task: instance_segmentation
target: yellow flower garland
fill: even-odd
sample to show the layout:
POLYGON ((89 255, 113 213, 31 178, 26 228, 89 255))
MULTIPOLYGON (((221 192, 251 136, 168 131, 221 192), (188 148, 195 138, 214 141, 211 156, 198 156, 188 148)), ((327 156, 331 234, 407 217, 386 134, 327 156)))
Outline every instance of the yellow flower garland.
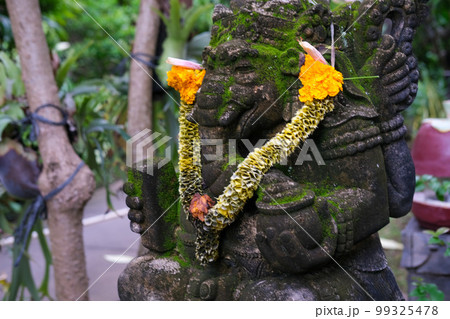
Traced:
MULTIPOLYGON (((246 203, 254 194, 266 172, 283 158, 290 155, 317 127, 324 118, 326 114, 335 108, 331 97, 337 95, 342 88, 342 75, 331 67, 315 61, 310 56, 306 55, 305 65, 308 70, 301 77, 303 87, 300 91, 300 99, 304 104, 303 108, 298 111, 292 120, 285 128, 262 147, 256 149, 247 156, 232 176, 229 184, 218 198, 216 203, 204 217, 205 221, 194 220, 197 226, 196 257, 203 264, 214 261, 218 258, 219 239, 220 232, 234 221, 246 203)), ((184 210, 189 218, 189 207, 192 199, 196 193, 202 194, 201 186, 202 182, 200 156, 200 140, 197 124, 189 122, 185 117, 191 112, 196 93, 203 79, 204 71, 186 69, 182 67, 175 66, 168 73, 169 78, 168 84, 180 92, 182 101, 180 111, 179 157, 180 183, 179 190, 184 210)))
POLYGON ((194 195, 200 192, 202 183, 200 155, 201 150, 199 133, 197 124, 188 121, 186 117, 192 110, 193 106, 181 101, 179 120, 180 131, 179 136, 179 148, 178 152, 179 158, 179 192, 182 204, 185 212, 189 212, 190 203, 194 195))

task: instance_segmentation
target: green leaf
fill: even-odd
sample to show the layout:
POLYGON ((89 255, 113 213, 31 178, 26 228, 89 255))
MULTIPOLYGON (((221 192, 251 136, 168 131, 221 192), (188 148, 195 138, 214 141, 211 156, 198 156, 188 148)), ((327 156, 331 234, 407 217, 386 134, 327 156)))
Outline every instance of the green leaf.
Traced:
POLYGON ((446 257, 450 257, 450 243, 447 243, 447 247, 445 252, 444 255, 446 257))
POLYGON ((424 191, 426 187, 425 182, 424 184, 421 180, 420 182, 416 183, 415 191, 417 192, 421 192, 424 191))
POLYGON ((41 284, 39 288, 39 290, 43 296, 46 296, 50 298, 48 288, 50 276, 50 266, 52 263, 52 256, 45 236, 43 231, 42 220, 38 219, 36 224, 35 229, 38 235, 39 242, 44 256, 45 262, 45 270, 44 277, 41 284))
POLYGON ((169 25, 167 25, 166 24, 168 37, 174 37, 178 34, 180 34, 180 30, 182 30, 181 25, 181 19, 180 12, 181 8, 179 0, 170 0, 170 10, 169 21, 169 25))
POLYGON ((445 201, 446 190, 440 187, 435 190, 437 199, 441 201, 445 201))
POLYGON ((429 240, 428 244, 434 244, 441 245, 445 245, 445 242, 440 239, 437 237, 431 237, 429 240))
POLYGON ((0 64, 0 107, 5 101, 7 91, 6 93, 7 86, 6 88, 7 79, 4 65, 2 64, 0 64))
POLYGON ((21 107, 21 104, 16 102, 11 102, 3 107, 0 112, 0 141, 2 140, 2 136, 3 132, 6 128, 8 125, 25 117, 25 115, 21 107))
POLYGON ((16 101, 9 101, 1 110, 1 112, 5 115, 9 116, 15 120, 17 121, 25 117, 25 114, 21 107, 25 106, 21 103, 16 101))
POLYGON ((201 60, 202 53, 204 49, 208 45, 210 41, 211 35, 209 31, 195 35, 189 42, 187 48, 187 56, 188 58, 197 59, 201 60))
POLYGON ((186 23, 185 21, 182 31, 183 37, 186 41, 192 31, 195 24, 201 15, 211 9, 213 5, 209 3, 209 5, 202 6, 197 8, 191 12, 190 12, 189 16, 186 17, 186 23))
POLYGON ((23 263, 18 267, 22 267, 23 275, 23 281, 24 285, 28 288, 29 293, 31 294, 32 300, 40 300, 39 292, 38 291, 35 284, 34 279, 31 272, 31 269, 28 256, 26 258, 25 255, 26 255, 24 252, 24 256, 22 258, 23 263))
POLYGON ((10 234, 14 233, 13 232, 13 230, 10 225, 4 214, 4 212, 0 211, 0 229, 2 229, 5 233, 10 234))
POLYGON ((0 114, 0 143, 2 140, 2 136, 3 132, 8 125, 14 121, 11 117, 0 114))
POLYGON ((67 58, 61 65, 57 71, 56 76, 56 81, 59 89, 61 87, 69 72, 74 66, 77 61, 83 53, 87 51, 87 50, 93 43, 93 41, 89 41, 87 44, 82 47, 75 50, 72 50, 67 58))
POLYGON ((429 296, 431 301, 443 301, 445 297, 443 292, 434 284, 427 284, 427 288, 429 296))
POLYGON ((444 234, 450 231, 450 228, 444 227, 442 227, 436 230, 436 235, 439 236, 444 234))
POLYGON ((154 12, 158 14, 158 15, 161 19, 166 27, 167 28, 170 24, 170 20, 159 10, 153 10, 154 12))
POLYGON ((89 134, 95 132, 114 131, 118 133, 126 140, 130 138, 128 134, 123 130, 121 126, 109 123, 107 120, 103 119, 94 119, 85 130, 86 134, 89 134))
POLYGON ((417 297, 419 302, 420 301, 440 301, 444 300, 444 293, 435 285, 437 284, 429 283, 424 283, 422 278, 413 278, 413 279, 418 281, 412 283, 412 284, 417 287, 409 294, 411 297, 417 297))
POLYGON ((12 81, 12 92, 8 93, 16 97, 25 96, 25 89, 24 84, 21 78, 21 71, 19 67, 13 62, 5 52, 0 52, 0 61, 3 63, 5 72, 8 80, 12 81))

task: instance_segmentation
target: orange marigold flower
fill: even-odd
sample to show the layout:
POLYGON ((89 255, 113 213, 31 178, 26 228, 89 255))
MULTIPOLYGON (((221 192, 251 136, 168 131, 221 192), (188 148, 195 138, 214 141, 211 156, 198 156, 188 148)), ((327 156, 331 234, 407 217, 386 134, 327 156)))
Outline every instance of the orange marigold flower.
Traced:
POLYGON ((172 87, 180 93, 181 99, 183 101, 187 104, 193 104, 195 100, 196 94, 202 83, 206 71, 204 70, 192 69, 173 65, 171 70, 167 72, 168 78, 168 85, 172 87))
POLYGON ((305 57, 305 62, 300 71, 300 79, 303 85, 303 86, 299 91, 299 98, 301 102, 312 101, 315 99, 321 100, 326 98, 327 96, 334 97, 342 90, 343 76, 341 72, 336 71, 333 67, 314 60, 310 55, 306 54, 305 57))

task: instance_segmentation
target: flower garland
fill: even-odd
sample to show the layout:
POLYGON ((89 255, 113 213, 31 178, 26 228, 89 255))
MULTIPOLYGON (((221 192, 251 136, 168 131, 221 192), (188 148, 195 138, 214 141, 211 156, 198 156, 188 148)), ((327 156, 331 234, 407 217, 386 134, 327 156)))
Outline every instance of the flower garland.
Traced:
POLYGON ((326 114, 334 109, 332 97, 336 96, 342 89, 343 78, 340 72, 307 54, 300 75, 303 87, 300 91, 300 101, 304 102, 303 108, 299 110, 283 130, 261 147, 254 150, 240 163, 223 192, 217 199, 217 203, 213 206, 212 200, 206 195, 202 196, 201 184, 200 141, 197 124, 189 122, 185 117, 191 112, 196 93, 203 79, 202 72, 197 69, 193 69, 177 61, 168 73, 170 85, 179 91, 181 95, 179 147, 180 193, 183 207, 188 217, 197 228, 196 257, 203 264, 214 261, 218 258, 219 238, 220 232, 234 221, 248 200, 253 196, 265 173, 274 165, 280 162, 282 158, 291 155, 300 144, 315 130, 326 114), (200 209, 191 210, 194 201, 206 204, 206 211, 203 215, 200 209))

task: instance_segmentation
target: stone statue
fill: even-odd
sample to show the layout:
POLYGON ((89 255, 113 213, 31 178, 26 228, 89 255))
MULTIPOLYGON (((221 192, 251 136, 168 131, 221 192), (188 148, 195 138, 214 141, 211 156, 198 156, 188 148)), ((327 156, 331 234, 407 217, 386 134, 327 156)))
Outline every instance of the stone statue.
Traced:
POLYGON ((389 217, 402 217, 410 211, 415 182, 414 166, 403 137, 406 131, 401 114, 415 98, 419 73, 411 47, 414 31, 423 15, 427 12, 422 0, 395 0, 354 2, 331 12, 325 3, 314 4, 305 0, 287 0, 251 1, 231 0, 231 9, 219 4, 214 10, 211 44, 205 49, 203 63, 207 72, 190 119, 198 123, 201 139, 223 139, 225 153, 222 159, 209 161, 205 155, 216 153, 215 146, 202 145, 202 155, 204 192, 214 199, 222 192, 240 160, 249 153, 249 141, 254 146, 262 139, 268 139, 281 130, 302 105, 298 98, 300 67, 305 59, 297 40, 301 38, 324 52, 326 60, 335 59, 337 68, 346 78, 343 91, 335 99, 335 110, 325 117, 306 145, 318 148, 319 160, 299 150, 265 175, 256 195, 248 202, 237 220, 220 234, 219 260, 205 265, 198 264, 194 254, 196 231, 183 212, 177 221, 176 175, 172 167, 164 166, 151 176, 142 172, 142 167, 130 171, 130 178, 125 188, 132 230, 141 234, 143 244, 149 251, 131 262, 119 278, 119 295, 123 300, 402 300, 402 295, 389 268, 376 232, 389 223, 389 217), (335 40, 335 54, 331 57, 332 34, 335 40))

